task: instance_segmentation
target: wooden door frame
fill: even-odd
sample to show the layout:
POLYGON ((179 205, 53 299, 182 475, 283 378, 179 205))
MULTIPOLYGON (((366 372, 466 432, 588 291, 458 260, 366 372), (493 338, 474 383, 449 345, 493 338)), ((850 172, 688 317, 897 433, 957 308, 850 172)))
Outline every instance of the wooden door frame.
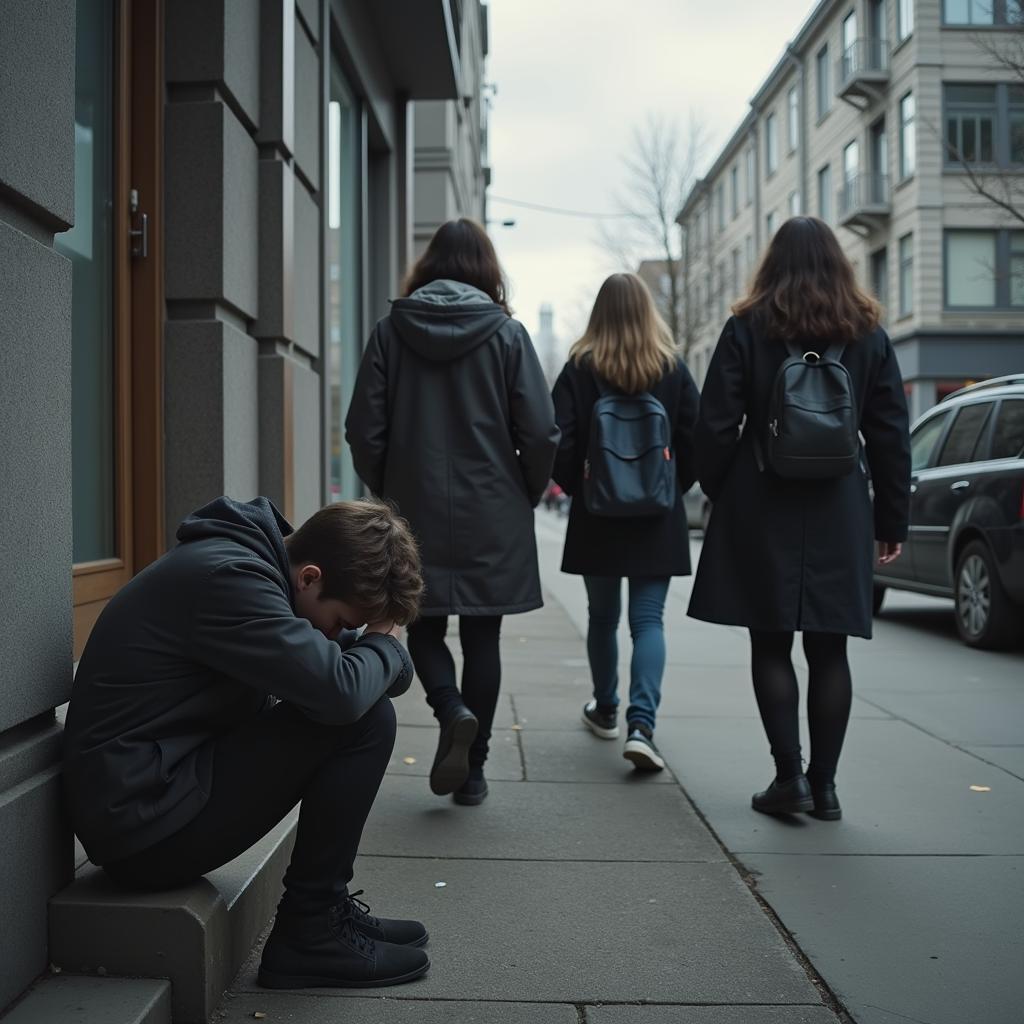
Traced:
POLYGON ((163 357, 164 289, 162 228, 163 200, 163 0, 116 0, 114 25, 113 322, 115 542, 117 557, 79 564, 72 567, 74 604, 74 656, 79 656, 91 629, 105 604, 136 572, 162 553, 164 541, 163 460, 163 357), (141 213, 146 213, 147 257, 133 257, 130 230, 142 228, 141 213), (139 193, 139 214, 133 215, 128 204, 131 188, 139 193))

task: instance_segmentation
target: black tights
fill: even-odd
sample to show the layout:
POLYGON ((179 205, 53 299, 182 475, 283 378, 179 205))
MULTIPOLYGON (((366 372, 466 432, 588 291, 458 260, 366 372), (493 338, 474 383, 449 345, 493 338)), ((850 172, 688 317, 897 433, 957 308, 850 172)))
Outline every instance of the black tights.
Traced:
MULTIPOLYGON (((849 717, 852 697, 851 678, 846 649, 847 636, 841 634, 804 632, 803 645, 809 668, 808 699, 807 703, 812 760, 806 773, 814 786, 833 783, 849 717)), ((784 781, 800 774, 802 765, 798 718, 799 692, 791 657, 794 633, 751 630, 752 676, 758 707, 776 765, 777 779, 784 781)))
POLYGON ((502 616, 459 616, 459 630, 463 659, 461 696, 458 688, 454 660, 445 642, 448 621, 446 616, 424 616, 408 627, 408 648, 418 676, 426 692, 426 698, 436 717, 442 721, 452 709, 461 702, 475 715, 479 723, 477 736, 469 752, 470 768, 482 768, 487 758, 492 725, 497 704, 501 678, 501 666, 499 645, 502 616))

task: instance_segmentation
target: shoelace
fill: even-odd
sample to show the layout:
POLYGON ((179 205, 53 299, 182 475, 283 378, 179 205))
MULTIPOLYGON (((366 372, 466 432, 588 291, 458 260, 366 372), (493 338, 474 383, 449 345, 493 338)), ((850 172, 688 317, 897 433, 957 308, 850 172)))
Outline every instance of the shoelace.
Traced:
POLYGON ((342 903, 329 908, 329 926, 338 936, 356 947, 359 952, 373 955, 375 948, 375 941, 364 933, 354 924, 352 919, 356 916, 355 909, 351 905, 349 899, 342 903))
POLYGON ((357 898, 364 893, 364 890, 358 890, 346 897, 345 903, 349 905, 349 911, 352 916, 359 918, 362 922, 372 926, 380 926, 380 922, 378 918, 369 913, 370 909, 367 903, 357 898))

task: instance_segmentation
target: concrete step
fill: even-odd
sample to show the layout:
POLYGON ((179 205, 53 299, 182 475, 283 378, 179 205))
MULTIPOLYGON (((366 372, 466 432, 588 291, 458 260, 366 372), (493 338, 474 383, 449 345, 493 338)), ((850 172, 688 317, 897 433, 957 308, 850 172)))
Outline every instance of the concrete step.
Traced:
POLYGON ((170 980, 174 1024, 206 1024, 224 992, 272 916, 281 892, 280 882, 293 845, 296 810, 252 849, 193 884, 159 893, 135 894, 116 889, 99 869, 89 864, 79 871, 74 883, 52 898, 49 905, 50 955, 54 964, 66 971, 170 980))
POLYGON ((171 985, 167 980, 81 977, 62 974, 45 978, 2 1018, 4 1024, 171 1024, 171 985))

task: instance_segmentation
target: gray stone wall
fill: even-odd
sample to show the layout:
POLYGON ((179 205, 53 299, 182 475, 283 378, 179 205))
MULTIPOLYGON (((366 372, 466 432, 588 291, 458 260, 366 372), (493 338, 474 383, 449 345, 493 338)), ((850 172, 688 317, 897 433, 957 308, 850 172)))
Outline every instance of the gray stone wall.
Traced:
POLYGON ((0 268, 0 519, 6 525, 0 539, 0 849, 5 878, 0 893, 0 1012, 47 966, 46 901, 69 880, 73 867, 73 839, 60 811, 59 761, 61 740, 53 709, 67 700, 72 680, 71 525, 71 266, 53 247, 53 233, 70 228, 74 218, 75 7, 73 0, 0 0, 0 268))

